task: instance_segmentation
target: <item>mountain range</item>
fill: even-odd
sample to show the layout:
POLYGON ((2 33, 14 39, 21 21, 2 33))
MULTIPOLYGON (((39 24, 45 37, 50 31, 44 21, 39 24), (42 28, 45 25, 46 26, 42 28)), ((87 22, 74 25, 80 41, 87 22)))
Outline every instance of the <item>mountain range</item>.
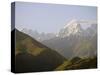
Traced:
POLYGON ((76 56, 83 57, 88 57, 95 56, 97 53, 97 23, 95 21, 91 21, 81 20, 79 21, 74 19, 72 20, 66 24, 65 25, 65 26, 60 29, 58 33, 54 34, 55 33, 38 33, 40 32, 30 30, 24 29, 21 31, 29 35, 34 38, 38 41, 39 41, 43 44, 52 49, 57 51, 58 52, 66 58, 71 58, 76 56), (84 28, 85 27, 87 28, 84 28))

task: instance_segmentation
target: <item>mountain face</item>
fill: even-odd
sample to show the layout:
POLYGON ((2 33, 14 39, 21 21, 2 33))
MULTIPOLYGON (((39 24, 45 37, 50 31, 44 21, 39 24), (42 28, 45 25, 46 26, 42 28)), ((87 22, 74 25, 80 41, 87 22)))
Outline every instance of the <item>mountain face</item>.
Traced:
POLYGON ((50 39, 55 37, 56 35, 52 33, 43 33, 45 32, 40 33, 35 30, 36 31, 34 31, 30 29, 29 30, 25 28, 22 30, 21 29, 22 32, 27 34, 39 41, 49 40, 50 39))
POLYGON ((66 37, 70 36, 69 37, 73 35, 77 36, 75 35, 80 36, 86 36, 94 34, 98 33, 97 32, 97 26, 96 22, 92 21, 94 22, 89 21, 91 22, 87 21, 81 21, 80 19, 80 21, 73 19, 75 20, 72 20, 68 23, 61 29, 57 35, 57 36, 62 38, 66 37), (85 28, 84 29, 84 27, 85 27, 85 28))
POLYGON ((16 56, 15 57, 15 72, 19 73, 20 72, 32 72, 47 71, 51 71, 53 70, 64 62, 66 59, 61 55, 57 52, 40 43, 28 35, 17 30, 15 30, 16 34, 16 45, 15 52, 16 56))
POLYGON ((71 21, 66 25, 65 26, 63 29, 62 28, 58 34, 58 37, 62 37, 62 38, 72 35, 76 34, 74 35, 80 35, 82 32, 83 31, 80 25, 76 20, 73 20, 71 21))
POLYGON ((84 22, 84 25, 88 25, 87 24, 90 26, 84 29, 82 26, 82 25, 81 21, 72 20, 72 21, 68 23, 65 27, 60 30, 56 37, 51 39, 42 41, 43 44, 53 49, 54 49, 60 53, 65 57, 67 58, 71 58, 77 56, 84 58, 82 57, 91 57, 96 55, 97 51, 97 24, 93 22, 94 23, 89 23, 85 22, 87 23, 84 22))

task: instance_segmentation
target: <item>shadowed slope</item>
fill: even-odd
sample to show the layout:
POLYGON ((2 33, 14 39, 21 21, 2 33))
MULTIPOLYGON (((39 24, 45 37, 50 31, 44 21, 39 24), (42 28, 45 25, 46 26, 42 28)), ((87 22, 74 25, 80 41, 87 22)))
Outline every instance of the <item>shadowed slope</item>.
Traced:
POLYGON ((15 59, 16 63, 15 66, 16 66, 15 68, 16 72, 33 72, 46 71, 50 71, 54 70, 57 66, 61 65, 66 59, 58 53, 55 51, 43 45, 34 39, 27 35, 17 30, 16 31, 16 53, 15 51, 16 55, 16 61, 15 59))

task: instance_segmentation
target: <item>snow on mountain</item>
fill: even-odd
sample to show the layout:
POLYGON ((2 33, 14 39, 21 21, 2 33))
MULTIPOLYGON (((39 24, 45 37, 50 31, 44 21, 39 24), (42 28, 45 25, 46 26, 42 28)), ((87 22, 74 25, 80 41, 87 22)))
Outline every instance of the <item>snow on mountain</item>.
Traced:
POLYGON ((60 30, 58 34, 60 38, 61 37, 64 38, 65 37, 76 34, 80 34, 82 31, 82 29, 80 25, 77 20, 72 20, 60 30))
POLYGON ((59 37, 63 37, 61 38, 67 37, 71 35, 79 35, 83 34, 84 31, 89 28, 92 27, 95 29, 94 26, 96 26, 96 21, 80 20, 72 19, 74 20, 72 20, 65 25, 59 32, 56 36, 59 37))
POLYGON ((92 35, 89 33, 92 33, 93 29, 96 30, 95 28, 97 25, 96 26, 96 21, 92 21, 82 20, 73 19, 66 24, 65 25, 64 27, 60 29, 58 33, 54 34, 56 33, 44 33, 46 32, 39 33, 38 31, 25 28, 21 31, 29 35, 39 41, 49 40, 50 39, 58 37, 61 38, 69 37, 71 35, 79 35, 77 36, 84 35, 92 35), (91 28, 92 26, 92 30, 91 28), (86 28, 87 27, 89 28, 86 28), (86 32, 87 31, 89 32, 86 32))

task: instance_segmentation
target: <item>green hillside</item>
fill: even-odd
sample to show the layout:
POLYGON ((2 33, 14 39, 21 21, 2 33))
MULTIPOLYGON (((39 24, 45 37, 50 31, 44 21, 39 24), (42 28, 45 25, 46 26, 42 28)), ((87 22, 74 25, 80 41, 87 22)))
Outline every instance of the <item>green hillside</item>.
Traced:
POLYGON ((16 52, 15 50, 16 57, 16 61, 15 59, 16 63, 15 68, 16 72, 32 72, 47 71, 51 71, 53 70, 60 65, 66 60, 65 58, 55 51, 49 48, 38 42, 34 39, 27 35, 17 30, 16 31, 16 52))
POLYGON ((67 66, 66 65, 66 69, 64 70, 69 70, 82 69, 88 69, 97 68, 97 57, 95 56, 96 57, 89 58, 79 59, 75 61, 74 58, 70 61, 72 62, 74 59, 74 62, 67 66))

